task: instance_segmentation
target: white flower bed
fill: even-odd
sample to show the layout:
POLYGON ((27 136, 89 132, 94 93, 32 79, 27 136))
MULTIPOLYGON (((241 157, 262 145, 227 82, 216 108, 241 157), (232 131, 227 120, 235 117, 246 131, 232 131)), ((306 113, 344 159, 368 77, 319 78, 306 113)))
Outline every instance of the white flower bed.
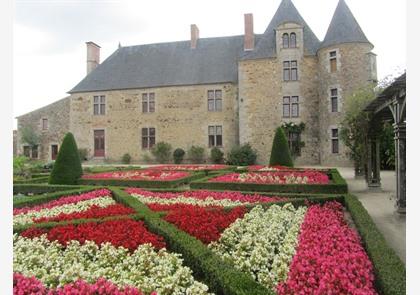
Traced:
POLYGON ((80 201, 76 203, 67 204, 50 208, 47 208, 39 210, 35 210, 13 216, 13 225, 17 225, 28 224, 33 223, 33 220, 44 217, 53 217, 58 215, 61 213, 68 214, 78 212, 82 212, 88 210, 91 206, 95 205, 99 207, 104 208, 111 205, 116 204, 115 200, 109 196, 100 197, 88 200, 80 201))
POLYGON ((88 241, 83 246, 76 241, 72 241, 65 248, 57 242, 49 242, 44 235, 39 238, 29 239, 14 234, 14 246, 13 265, 14 271, 29 277, 34 276, 49 288, 59 287, 77 280, 82 279, 93 284, 98 278, 105 278, 120 287, 128 285, 136 287, 146 294, 156 290, 159 295, 182 294, 209 294, 207 286, 194 280, 190 269, 182 265, 182 260, 179 254, 168 253, 165 248, 156 252, 150 244, 141 245, 131 254, 123 247, 116 248, 109 243, 103 244, 100 248, 93 242, 88 241))
POLYGON ((204 199, 200 199, 185 197, 181 195, 175 198, 167 198, 153 197, 145 196, 138 194, 132 193, 131 195, 136 198, 141 202, 145 204, 160 204, 165 205, 180 204, 184 204, 200 206, 222 206, 222 207, 247 205, 252 203, 246 202, 235 201, 227 199, 215 199, 211 197, 208 197, 204 199))
POLYGON ((260 205, 254 208, 241 219, 236 220, 232 225, 223 232, 219 241, 209 244, 210 248, 224 259, 228 259, 232 261, 237 269, 250 273, 254 279, 269 288, 273 288, 281 281, 286 280, 290 264, 298 242, 298 236, 300 227, 304 219, 306 211, 306 207, 302 207, 295 209, 290 203, 283 206, 272 205, 266 212, 260 205))

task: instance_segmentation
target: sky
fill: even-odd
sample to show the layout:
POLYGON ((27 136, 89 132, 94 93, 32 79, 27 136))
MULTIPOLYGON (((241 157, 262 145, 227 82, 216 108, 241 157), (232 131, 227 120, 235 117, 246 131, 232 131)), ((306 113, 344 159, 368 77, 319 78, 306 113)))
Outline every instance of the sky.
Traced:
MULTIPOLYGON (((198 24, 201 38, 244 34, 243 13, 254 13, 254 33, 263 33, 279 5, 281 0, 155 0, 151 1, 127 0, 15 0, 14 6, 13 59, 13 113, 14 117, 27 113, 67 96, 67 92, 86 76, 86 41, 93 41, 101 46, 101 62, 117 49, 120 42, 122 46, 185 40, 190 39, 190 24, 198 24)), ((378 79, 404 71, 406 67, 406 2, 386 0, 345 0, 368 39, 376 46, 373 51, 377 55, 378 79)), ((339 0, 292 0, 300 13, 317 36, 322 41, 339 0)))

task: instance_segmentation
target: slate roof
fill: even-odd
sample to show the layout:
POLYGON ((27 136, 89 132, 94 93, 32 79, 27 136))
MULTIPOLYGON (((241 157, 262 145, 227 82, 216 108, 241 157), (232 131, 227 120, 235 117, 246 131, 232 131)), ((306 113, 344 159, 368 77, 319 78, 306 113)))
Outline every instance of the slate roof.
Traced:
POLYGON ((252 59, 272 57, 276 56, 276 43, 275 29, 280 25, 286 22, 292 22, 297 23, 303 26, 303 36, 305 48, 308 54, 315 55, 318 49, 320 42, 316 36, 295 7, 291 0, 283 0, 280 5, 259 42, 256 42, 256 46, 254 51, 247 52, 243 54, 242 59, 252 59))
POLYGON ((21 115, 16 117, 16 119, 18 119, 25 116, 29 115, 35 112, 48 111, 50 108, 53 109, 59 105, 61 104, 65 105, 68 100, 70 100, 70 96, 67 96, 43 107, 39 108, 35 110, 21 115))
POLYGON ((366 43, 370 43, 365 35, 362 30, 354 16, 347 5, 344 0, 339 0, 338 4, 328 29, 325 37, 320 47, 321 48, 343 43, 357 42, 366 43))
MULTIPOLYGON (((118 49, 70 91, 68 93, 122 89, 143 88, 168 86, 206 84, 226 82, 238 82, 238 69, 237 62, 243 51, 243 36, 237 36, 199 39, 196 49, 190 49, 190 41, 184 41, 123 47, 118 49)), ((255 40, 259 40, 258 34, 255 40)))

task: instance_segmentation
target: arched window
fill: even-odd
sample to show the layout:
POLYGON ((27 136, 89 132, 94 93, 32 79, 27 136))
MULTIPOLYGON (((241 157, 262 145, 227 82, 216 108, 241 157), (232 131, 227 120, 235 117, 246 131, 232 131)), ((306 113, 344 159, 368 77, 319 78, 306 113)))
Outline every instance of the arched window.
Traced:
POLYGON ((291 33, 290 36, 290 48, 296 48, 296 35, 295 33, 291 33))
POLYGON ((283 48, 289 48, 289 35, 286 33, 284 33, 282 37, 283 43, 283 48))

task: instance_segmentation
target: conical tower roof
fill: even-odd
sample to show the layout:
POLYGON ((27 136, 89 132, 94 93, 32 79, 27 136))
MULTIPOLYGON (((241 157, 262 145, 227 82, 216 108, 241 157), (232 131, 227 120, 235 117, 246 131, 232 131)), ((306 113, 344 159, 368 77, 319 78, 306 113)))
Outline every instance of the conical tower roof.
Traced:
POLYGON ((280 25, 287 22, 292 22, 297 23, 303 26, 303 36, 305 48, 309 54, 315 54, 320 44, 320 42, 311 29, 302 17, 294 5, 291 0, 283 0, 280 5, 264 33, 257 38, 257 43, 254 51, 249 51, 244 54, 244 59, 262 58, 275 56, 276 52, 276 42, 275 29, 280 25))
POLYGON ((323 42, 322 43, 320 48, 322 48, 338 44, 345 43, 352 43, 356 42, 363 43, 367 43, 371 44, 363 32, 360 26, 344 0, 339 0, 338 4, 330 24, 323 42))

